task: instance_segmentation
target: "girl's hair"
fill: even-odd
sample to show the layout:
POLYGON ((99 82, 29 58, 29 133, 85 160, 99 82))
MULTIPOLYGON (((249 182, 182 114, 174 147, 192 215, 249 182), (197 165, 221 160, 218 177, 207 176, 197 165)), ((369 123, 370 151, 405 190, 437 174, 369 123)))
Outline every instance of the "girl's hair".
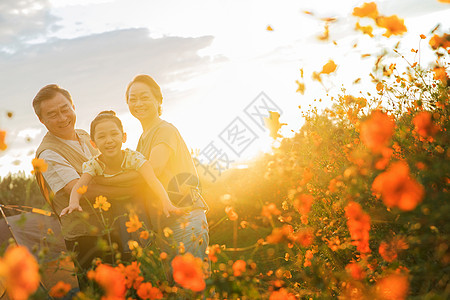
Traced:
POLYGON ((122 123, 118 117, 117 117, 115 112, 111 110, 107 111, 103 111, 98 114, 91 123, 90 128, 90 135, 92 140, 94 140, 95 130, 96 125, 102 121, 109 120, 115 122, 118 127, 123 134, 123 127, 122 123))
POLYGON ((162 95, 161 88, 151 76, 145 74, 141 74, 134 77, 132 81, 127 85, 126 92, 126 100, 128 104, 129 96, 129 91, 131 87, 134 83, 139 82, 144 84, 148 86, 153 94, 160 104, 158 112, 160 116, 162 112, 161 107, 163 97, 162 95))

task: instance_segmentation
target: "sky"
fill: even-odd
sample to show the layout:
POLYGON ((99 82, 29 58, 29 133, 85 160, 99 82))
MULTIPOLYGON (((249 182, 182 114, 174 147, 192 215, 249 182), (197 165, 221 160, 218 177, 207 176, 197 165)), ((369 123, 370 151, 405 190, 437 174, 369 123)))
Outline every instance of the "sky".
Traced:
MULTIPOLYGON (((240 164, 271 148, 273 141, 250 110, 257 104, 264 103, 280 113, 280 121, 288 124, 281 129, 281 134, 288 137, 298 131, 302 123, 301 112, 314 103, 314 99, 325 99, 318 105, 327 106, 326 94, 338 91, 342 84, 356 92, 363 88, 370 89, 368 81, 362 80, 359 86, 351 84, 355 79, 367 75, 371 65, 370 59, 360 60, 361 54, 379 54, 382 47, 401 42, 399 50, 413 60, 410 49, 418 47, 421 33, 427 35, 439 23, 441 32, 449 32, 450 5, 433 0, 393 0, 375 1, 381 14, 388 15, 394 14, 404 19, 408 32, 403 36, 388 40, 380 35, 374 40, 355 32, 353 28, 357 19, 351 15, 353 8, 365 1, 305 0, 287 1, 233 1, 205 0, 193 1, 171 0, 161 1, 139 0, 0 0, 0 129, 6 131, 7 150, 0 153, 0 177, 22 171, 30 175, 32 157, 46 130, 35 115, 31 103, 40 88, 50 83, 57 83, 72 94, 77 115, 77 128, 88 130, 90 122, 99 111, 113 109, 121 118, 128 135, 127 147, 134 149, 142 131, 139 122, 130 115, 124 97, 126 86, 136 74, 149 74, 160 84, 163 94, 163 118, 178 128, 189 147, 205 158, 208 150, 216 149, 226 161, 226 168, 240 164), (331 58, 338 64, 338 71, 323 86, 311 80, 311 72, 319 70, 331 58), (248 134, 239 145, 229 143, 231 128, 246 128, 248 134), (323 31, 324 23, 320 18, 336 18, 335 22, 330 23, 330 41, 324 42, 316 39, 323 31), (296 92, 301 67, 305 71, 305 95, 296 92), (274 31, 266 30, 269 25, 274 31)), ((426 62, 426 41, 422 42, 423 56, 426 62)))

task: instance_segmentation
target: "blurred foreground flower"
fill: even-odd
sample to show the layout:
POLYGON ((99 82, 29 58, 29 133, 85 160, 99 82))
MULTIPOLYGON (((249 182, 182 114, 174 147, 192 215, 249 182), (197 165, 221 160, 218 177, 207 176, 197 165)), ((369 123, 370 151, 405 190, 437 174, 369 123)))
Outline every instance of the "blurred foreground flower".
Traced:
POLYGON ((428 137, 433 136, 439 131, 439 127, 435 126, 432 120, 432 115, 431 113, 426 111, 422 111, 414 117, 413 122, 414 126, 415 124, 415 129, 418 134, 424 138, 428 137))
POLYGON ((365 3, 360 7, 355 7, 352 14, 353 16, 360 17, 360 18, 367 17, 375 19, 377 16, 378 18, 378 13, 377 6, 375 2, 368 2, 370 3, 365 3))
POLYGON ((379 299, 393 300, 391 299, 399 300, 406 299, 408 293, 409 287, 409 283, 407 277, 403 275, 396 274, 392 274, 378 281, 376 285, 376 292, 379 299))
POLYGON ((118 270, 108 265, 101 264, 87 276, 93 279, 103 288, 105 295, 102 299, 125 299, 126 287, 125 285, 126 281, 125 276, 118 270))
POLYGON ((0 151, 3 151, 7 149, 7 145, 5 143, 6 131, 0 130, 0 151))
POLYGON ((381 194, 384 204, 388 207, 398 207, 402 210, 407 211, 413 210, 422 200, 424 195, 424 187, 414 179, 410 177, 409 168, 408 164, 403 161, 399 161, 392 164, 387 170, 376 177, 372 185, 372 190, 376 193, 381 194))
POLYGON ((280 290, 272 292, 270 296, 269 300, 293 300, 297 299, 294 294, 288 292, 286 289, 282 288, 280 290))
POLYGON ((32 174, 39 173, 43 173, 47 171, 48 165, 45 161, 45 160, 37 158, 34 158, 32 161, 33 168, 34 168, 31 172, 32 174))
POLYGON ((0 261, 0 278, 4 278, 4 281, 8 295, 11 299, 15 300, 28 299, 29 295, 33 294, 39 286, 40 279, 39 266, 36 260, 24 246, 10 246, 5 253, 4 257, 0 261))
POLYGON ((62 281, 58 281, 56 285, 55 285, 50 289, 49 294, 52 297, 57 298, 61 298, 65 296, 71 289, 71 285, 62 281))
POLYGON ((172 260, 173 276, 174 280, 183 287, 191 290, 197 292, 204 290, 206 286, 204 279, 204 275, 202 269, 202 262, 200 258, 194 257, 192 254, 188 253, 182 256, 177 256, 172 260))
POLYGON ((389 143, 394 132, 394 128, 395 124, 393 118, 385 113, 375 109, 367 120, 362 123, 361 127, 360 136, 361 140, 372 152, 376 153, 380 153, 389 143))
POLYGON ((377 20, 377 24, 378 26, 386 29, 386 32, 382 35, 389 38, 392 35, 403 35, 407 30, 406 26, 404 24, 404 20, 399 18, 395 15, 391 15, 393 16, 385 17, 379 17, 377 20))

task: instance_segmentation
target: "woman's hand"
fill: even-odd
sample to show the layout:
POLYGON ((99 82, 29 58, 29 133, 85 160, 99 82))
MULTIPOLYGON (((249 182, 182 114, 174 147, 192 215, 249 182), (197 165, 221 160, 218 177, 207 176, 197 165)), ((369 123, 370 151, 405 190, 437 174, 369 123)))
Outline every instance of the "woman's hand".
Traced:
POLYGON ((188 208, 179 208, 175 206, 170 202, 164 202, 163 205, 163 214, 167 217, 168 217, 175 214, 176 215, 181 215, 186 214, 190 211, 189 210, 188 208))
POLYGON ((69 214, 76 210, 81 212, 83 211, 79 203, 69 203, 69 206, 65 208, 61 211, 60 216, 61 217, 67 214, 69 214))

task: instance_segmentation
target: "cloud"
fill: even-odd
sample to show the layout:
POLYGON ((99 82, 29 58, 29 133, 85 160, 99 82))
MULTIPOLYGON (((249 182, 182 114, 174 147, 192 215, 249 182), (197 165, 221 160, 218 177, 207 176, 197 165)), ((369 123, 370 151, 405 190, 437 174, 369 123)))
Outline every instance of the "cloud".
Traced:
POLYGON ((31 41, 44 38, 49 33, 58 29, 55 23, 58 19, 58 18, 50 14, 50 5, 48 0, 1 0, 0 5, 0 51, 14 52, 21 48, 23 45, 31 41))

